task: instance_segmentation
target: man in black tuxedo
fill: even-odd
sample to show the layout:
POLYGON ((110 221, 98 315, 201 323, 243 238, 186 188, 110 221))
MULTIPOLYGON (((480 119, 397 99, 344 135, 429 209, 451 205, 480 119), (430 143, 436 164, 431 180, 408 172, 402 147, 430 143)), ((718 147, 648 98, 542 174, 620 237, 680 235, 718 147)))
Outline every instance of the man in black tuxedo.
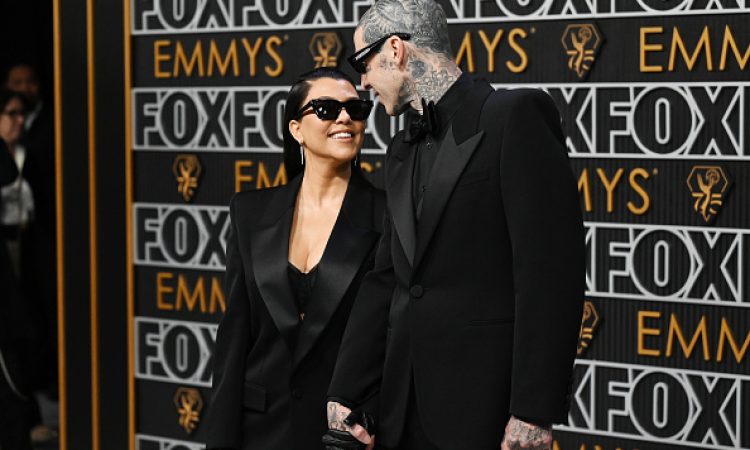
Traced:
POLYGON ((362 18, 354 34, 355 53, 349 60, 362 75, 362 86, 375 91, 390 116, 412 108, 420 114, 408 129, 395 135, 388 149, 386 163, 387 215, 374 269, 367 275, 353 309, 329 391, 328 417, 331 430, 346 431, 371 447, 373 437, 351 419, 362 411, 377 417, 377 448, 406 450, 437 449, 446 450, 549 449, 552 439, 550 425, 566 421, 571 376, 582 311, 585 270, 584 233, 575 180, 569 165, 558 110, 545 92, 529 89, 495 91, 488 83, 463 74, 453 61, 444 11, 434 0, 379 0, 362 18))

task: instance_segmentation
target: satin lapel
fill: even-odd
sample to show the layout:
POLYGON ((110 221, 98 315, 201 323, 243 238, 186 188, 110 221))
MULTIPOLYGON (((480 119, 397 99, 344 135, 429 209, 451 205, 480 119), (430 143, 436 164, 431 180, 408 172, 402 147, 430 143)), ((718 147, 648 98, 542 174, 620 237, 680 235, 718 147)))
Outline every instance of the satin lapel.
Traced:
POLYGON ((484 134, 484 130, 479 132, 460 144, 456 144, 452 126, 446 133, 444 142, 438 154, 430 176, 430 185, 424 195, 422 212, 417 231, 419 237, 414 266, 412 266, 416 269, 435 230, 444 209, 456 183, 484 134))
POLYGON ((278 190, 261 222, 265 224, 252 231, 251 248, 255 280, 260 294, 278 330, 291 349, 294 344, 295 329, 299 320, 297 307, 290 287, 287 273, 288 267, 288 247, 294 209, 294 202, 300 183, 300 176, 286 186, 278 190))
POLYGON ((335 313, 364 260, 375 245, 379 234, 371 229, 373 220, 372 213, 372 193, 358 180, 352 180, 350 184, 339 214, 318 267, 317 277, 307 311, 299 333, 294 360, 295 368, 310 351, 335 313))
POLYGON ((410 265, 414 268, 414 258, 416 247, 416 232, 412 191, 412 177, 415 160, 415 152, 409 151, 411 146, 403 141, 403 134, 397 141, 394 140, 393 148, 394 156, 388 164, 387 170, 388 176, 388 202, 393 224, 410 265))

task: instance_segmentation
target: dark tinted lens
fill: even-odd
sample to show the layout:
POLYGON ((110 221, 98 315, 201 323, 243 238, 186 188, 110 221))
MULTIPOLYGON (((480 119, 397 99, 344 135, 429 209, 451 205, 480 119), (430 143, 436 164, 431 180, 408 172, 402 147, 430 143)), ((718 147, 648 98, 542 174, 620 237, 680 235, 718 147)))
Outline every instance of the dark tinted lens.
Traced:
POLYGON ((371 112, 372 106, 372 102, 364 100, 350 100, 345 103, 344 106, 349 116, 354 120, 366 120, 371 112))
POLYGON ((340 112, 342 107, 342 103, 336 100, 324 99, 326 100, 317 100, 313 101, 313 106, 315 113, 320 119, 325 120, 333 120, 337 118, 340 112))
POLYGON ((350 100, 344 103, 331 99, 317 99, 312 101, 313 110, 318 118, 322 120, 334 120, 338 118, 342 108, 345 108, 352 120, 365 120, 369 115, 373 105, 371 101, 367 100, 350 100))
POLYGON ((356 72, 361 73, 366 73, 366 61, 373 50, 373 47, 366 47, 361 50, 350 57, 348 60, 356 72))

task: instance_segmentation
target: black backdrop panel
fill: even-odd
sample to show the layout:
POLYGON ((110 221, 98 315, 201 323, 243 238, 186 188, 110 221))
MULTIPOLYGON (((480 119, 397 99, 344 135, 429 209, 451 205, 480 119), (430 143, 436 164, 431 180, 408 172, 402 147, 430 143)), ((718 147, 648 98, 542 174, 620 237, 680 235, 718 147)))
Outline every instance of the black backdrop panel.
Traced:
MULTIPOLYGON (((555 449, 726 449, 750 447, 750 371, 747 364, 750 339, 749 275, 750 223, 747 207, 750 172, 750 5, 743 1, 681 0, 536 0, 444 1, 455 55, 462 69, 488 79, 498 88, 539 87, 550 94, 560 109, 587 229, 587 309, 583 319, 569 424, 557 428, 555 449)), ((281 129, 286 90, 299 74, 319 64, 339 65, 354 76, 342 61, 352 50, 351 36, 358 19, 373 2, 368 0, 168 2, 152 0, 131 0, 132 108, 130 128, 133 162, 133 250, 135 269, 135 388, 137 446, 142 449, 173 448, 200 449, 205 436, 200 422, 210 406, 210 368, 216 328, 224 307, 223 275, 229 199, 236 190, 265 188, 287 182, 281 158, 281 129)), ((406 119, 391 119, 379 107, 369 120, 362 165, 375 184, 382 187, 385 146, 406 119)))

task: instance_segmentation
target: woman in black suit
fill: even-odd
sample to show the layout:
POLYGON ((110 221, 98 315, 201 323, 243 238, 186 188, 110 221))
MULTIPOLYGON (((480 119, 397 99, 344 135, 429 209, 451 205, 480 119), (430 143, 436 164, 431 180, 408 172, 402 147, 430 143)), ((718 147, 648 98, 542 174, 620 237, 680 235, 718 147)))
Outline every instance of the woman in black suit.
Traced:
POLYGON ((207 449, 249 450, 299 450, 322 449, 321 436, 327 431, 326 394, 350 310, 364 274, 372 267, 385 204, 384 194, 365 181, 356 162, 364 139, 365 122, 373 103, 359 99, 352 80, 336 69, 319 69, 304 75, 289 91, 285 112, 284 159, 289 181, 284 187, 237 193, 230 203, 231 230, 227 245, 226 289, 228 305, 218 331, 214 357, 213 396, 209 408, 207 449))

